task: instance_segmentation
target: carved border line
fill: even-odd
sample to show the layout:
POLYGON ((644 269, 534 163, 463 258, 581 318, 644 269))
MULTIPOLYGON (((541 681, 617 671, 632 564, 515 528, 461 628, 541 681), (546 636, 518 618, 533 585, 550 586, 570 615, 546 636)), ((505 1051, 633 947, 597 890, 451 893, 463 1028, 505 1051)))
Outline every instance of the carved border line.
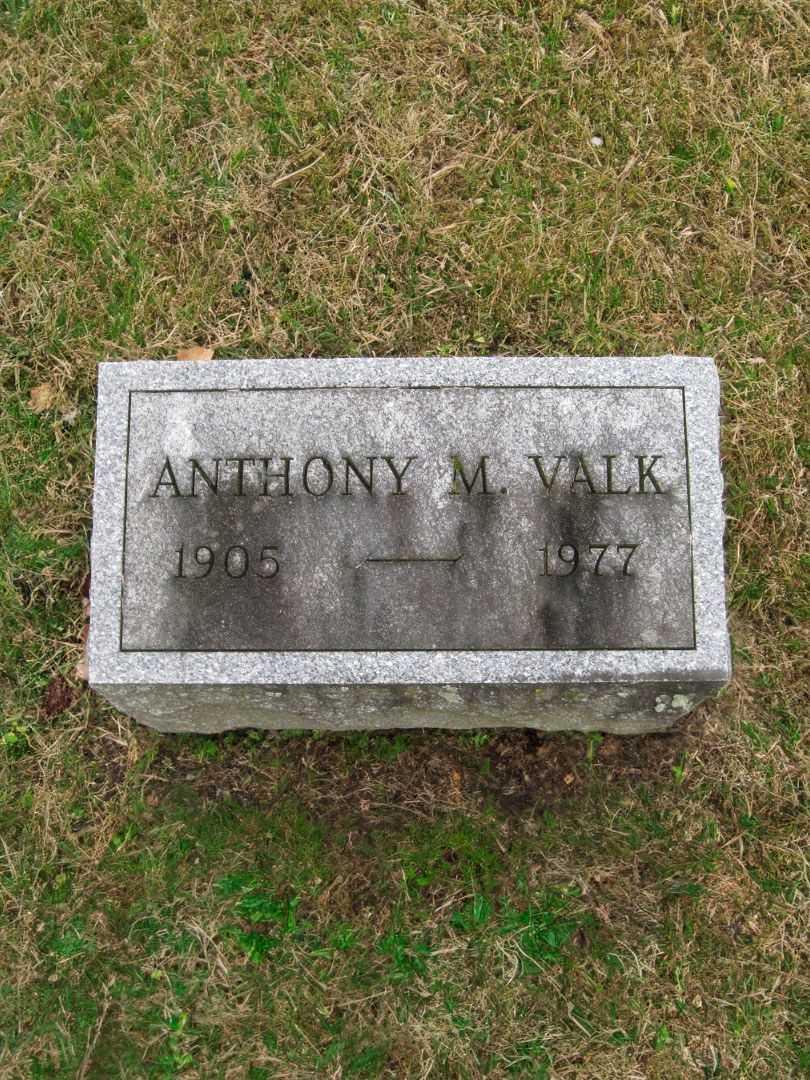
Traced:
POLYGON ((501 652, 673 652, 696 651, 697 647, 695 590, 692 529, 691 488, 685 385, 595 385, 485 384, 425 384, 392 386, 335 384, 323 386, 299 387, 220 387, 141 389, 128 391, 127 433, 125 462, 124 507, 119 616, 119 651, 123 653, 330 653, 399 653, 468 652, 472 653, 501 652), (386 391, 409 390, 460 390, 681 390, 689 540, 689 559, 691 592, 692 644, 683 646, 653 646, 571 647, 516 649, 502 648, 468 649, 448 648, 414 649, 312 649, 308 648, 284 649, 263 648, 257 649, 230 649, 124 648, 123 641, 124 598, 132 398, 132 394, 201 393, 302 392, 333 390, 367 390, 386 391))

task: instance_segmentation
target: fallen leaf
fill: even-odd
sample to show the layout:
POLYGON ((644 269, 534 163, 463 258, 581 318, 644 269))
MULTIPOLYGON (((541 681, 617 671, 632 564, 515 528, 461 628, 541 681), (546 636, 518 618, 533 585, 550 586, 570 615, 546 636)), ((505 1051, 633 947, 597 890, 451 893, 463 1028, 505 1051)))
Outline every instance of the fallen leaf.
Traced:
POLYGON ((563 778, 564 783, 569 786, 574 782, 575 778, 574 774, 568 772, 563 778))
POLYGON ((605 31, 604 27, 585 11, 578 11, 575 16, 582 25, 602 40, 605 36, 605 31))
POLYGON ((599 746, 598 753, 600 758, 610 758, 614 757, 620 753, 623 748, 619 737, 607 735, 599 746))
POLYGON ((29 406, 35 413, 41 413, 51 408, 55 402, 56 396, 56 392, 53 386, 49 383, 44 383, 32 388, 30 393, 29 406))
POLYGON ((86 653, 83 653, 73 672, 76 678, 82 681, 87 681, 89 672, 88 667, 88 659, 86 653))
POLYGON ((214 355, 214 350, 210 348, 201 346, 195 346, 190 348, 178 350, 176 356, 178 360, 185 361, 208 361, 212 359, 214 355))
POLYGON ((585 931, 581 926, 575 931, 573 939, 575 944, 580 948, 585 948, 589 945, 589 940, 585 931))
POLYGON ((46 718, 51 718, 66 710, 72 702, 74 697, 74 691, 61 675, 56 675, 49 683, 45 691, 42 704, 43 712, 46 718))

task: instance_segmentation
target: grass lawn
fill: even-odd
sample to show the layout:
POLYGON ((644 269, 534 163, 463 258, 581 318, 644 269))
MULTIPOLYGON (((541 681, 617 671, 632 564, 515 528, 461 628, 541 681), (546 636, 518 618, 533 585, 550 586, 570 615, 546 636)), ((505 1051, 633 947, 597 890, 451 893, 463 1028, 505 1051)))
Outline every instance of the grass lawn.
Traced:
POLYGON ((810 235, 810 12, 804 0, 544 0, 114 0, 0 0, 0 1078, 496 1078, 644 1080, 810 1076, 810 863, 808 856, 810 581, 807 528, 810 235), (723 383, 728 582, 735 665, 733 685, 669 736, 618 739, 525 733, 234 734, 218 738, 159 736, 123 718, 88 691, 79 675, 86 606, 96 363, 102 358, 167 357, 195 343, 228 355, 692 353, 716 355, 723 383))

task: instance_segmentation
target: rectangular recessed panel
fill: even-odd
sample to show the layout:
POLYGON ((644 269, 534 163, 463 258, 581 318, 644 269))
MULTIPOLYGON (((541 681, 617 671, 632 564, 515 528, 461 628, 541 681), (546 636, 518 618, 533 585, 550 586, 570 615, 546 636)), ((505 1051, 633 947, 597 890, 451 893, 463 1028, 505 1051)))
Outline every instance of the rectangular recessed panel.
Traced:
POLYGON ((352 387, 132 391, 129 396, 121 642, 122 651, 348 651, 693 649, 695 644, 688 467, 683 387, 357 386, 352 387))

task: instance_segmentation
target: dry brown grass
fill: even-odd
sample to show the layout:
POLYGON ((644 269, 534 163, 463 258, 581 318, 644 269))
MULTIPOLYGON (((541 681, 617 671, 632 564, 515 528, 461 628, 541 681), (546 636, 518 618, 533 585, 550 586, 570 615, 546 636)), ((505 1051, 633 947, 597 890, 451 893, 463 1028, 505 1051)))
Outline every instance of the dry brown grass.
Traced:
POLYGON ((557 4, 510 0, 181 4, 0 1, 0 695, 0 1076, 453 1077, 618 1078, 799 1077, 810 1069, 807 818, 810 599, 807 544, 808 392, 808 10, 796 0, 557 4), (722 377, 734 683, 672 738, 591 741, 500 732, 478 746, 461 734, 200 740, 156 737, 113 715, 78 684, 89 512, 95 365, 100 357, 168 356, 197 341, 227 355, 687 352, 715 354, 722 377), (48 383, 55 398, 43 412, 30 408, 31 390, 48 383), (284 929, 278 906, 298 897, 295 929, 284 929), (251 960, 250 932, 279 943, 251 960), (250 923, 244 898, 267 904, 265 921, 250 923), (253 885, 227 884, 237 871, 255 875, 253 885))

